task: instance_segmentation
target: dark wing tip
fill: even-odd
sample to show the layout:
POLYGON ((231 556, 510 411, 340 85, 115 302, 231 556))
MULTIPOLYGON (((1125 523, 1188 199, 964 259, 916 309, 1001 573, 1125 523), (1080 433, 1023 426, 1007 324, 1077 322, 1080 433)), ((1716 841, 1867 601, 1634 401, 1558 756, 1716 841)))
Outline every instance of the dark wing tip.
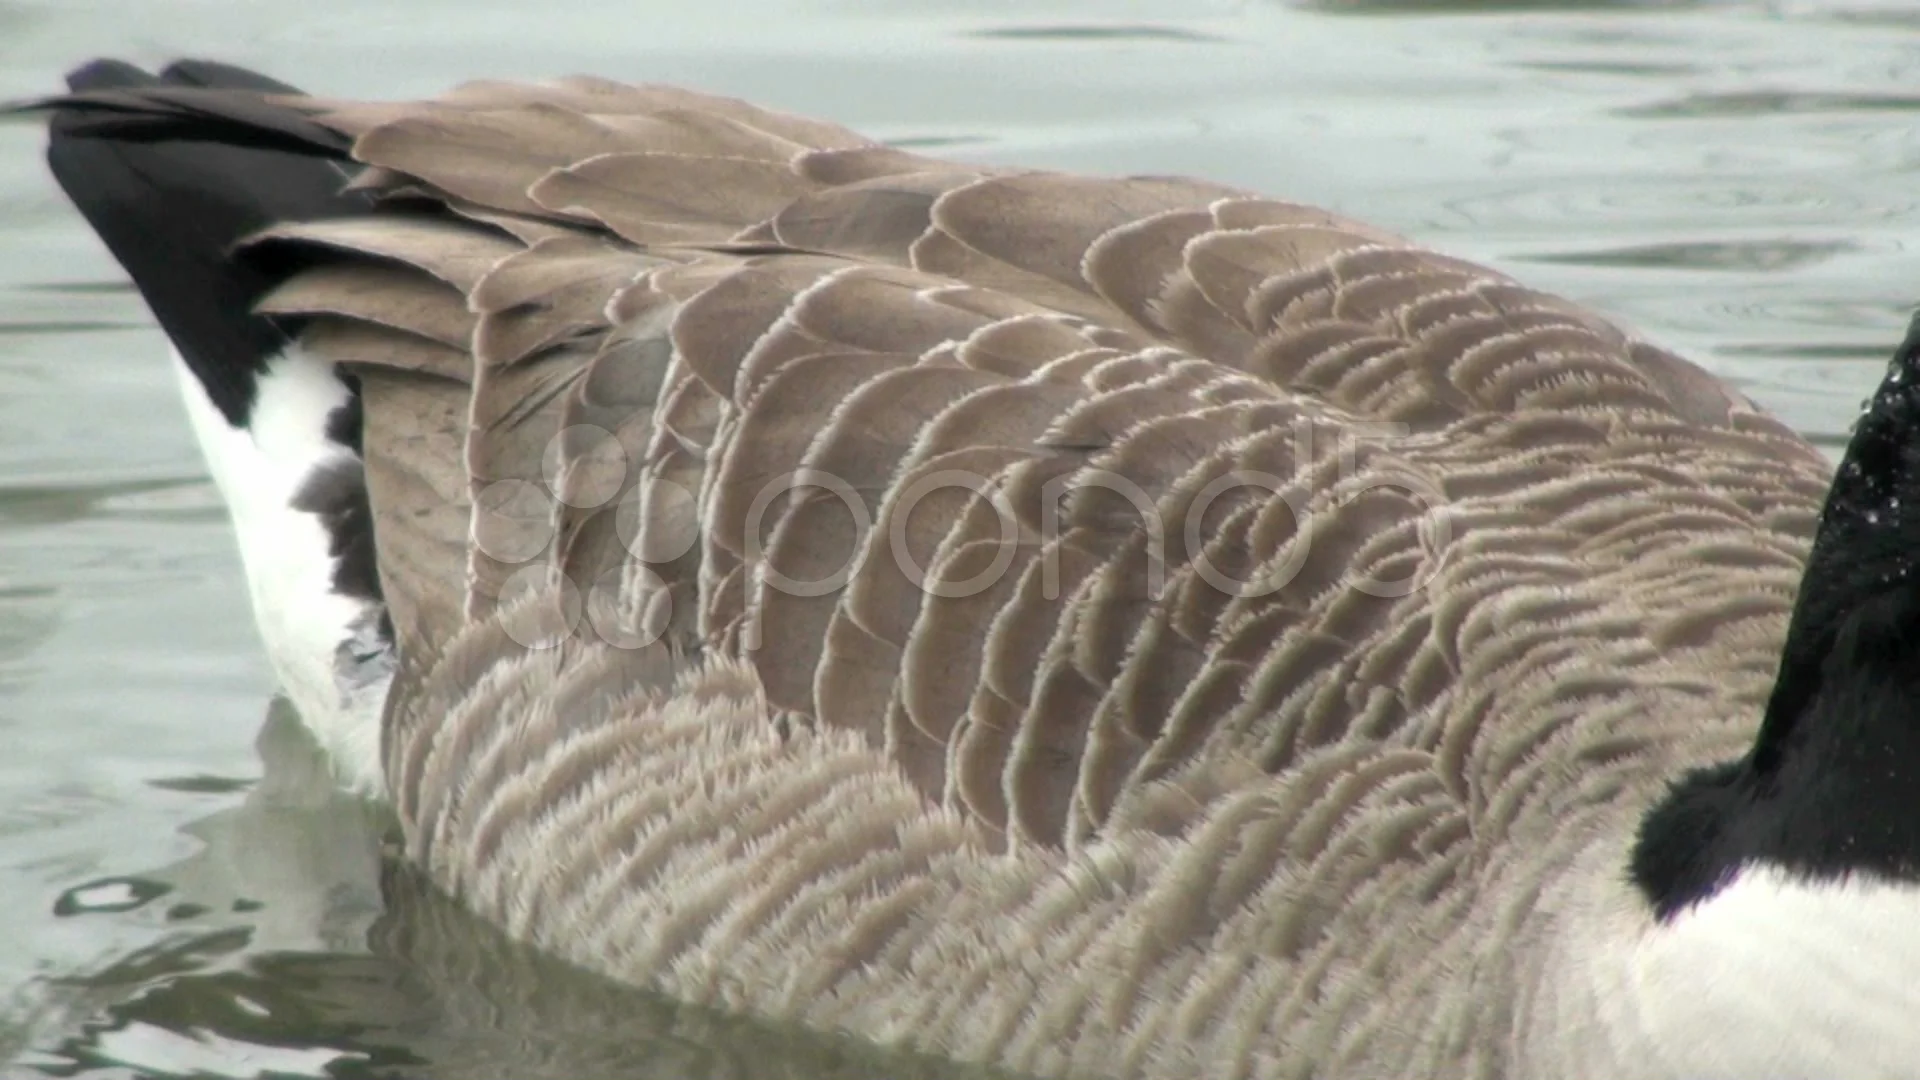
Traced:
POLYGON ((97 58, 69 71, 65 80, 69 90, 77 93, 100 90, 161 85, 161 79, 130 63, 112 58, 97 58))
MULTIPOLYGON (((175 61, 162 70, 159 77, 162 82, 172 85, 238 90, 248 90, 271 94, 299 95, 304 92, 300 88, 248 69, 217 61, 187 58, 175 61)), ((94 63, 112 63, 112 61, 95 61, 94 63)))
POLYGON ((99 57, 75 68, 66 75, 68 93, 0 103, 0 117, 36 113, 50 113, 49 128, 57 143, 63 137, 92 137, 125 143, 199 141, 337 159, 346 157, 352 140, 314 121, 287 97, 305 96, 299 88, 248 69, 216 61, 189 59, 174 61, 156 75, 128 62, 99 57))
POLYGON ((70 70, 65 80, 70 91, 77 93, 100 90, 168 86, 254 91, 275 94, 301 94, 298 88, 255 71, 219 61, 183 57, 169 64, 156 75, 126 61, 101 56, 70 70))
POLYGON ((252 406, 254 380, 269 356, 285 347, 287 327, 253 313, 253 305, 285 270, 232 257, 233 244, 268 225, 362 212, 369 203, 363 195, 344 191, 347 138, 317 123, 286 95, 300 93, 289 85, 232 65, 202 60, 180 60, 153 74, 121 60, 96 58, 66 76, 70 91, 26 106, 50 114, 46 161, 56 181, 128 273, 157 319, 229 423, 243 424, 252 406))

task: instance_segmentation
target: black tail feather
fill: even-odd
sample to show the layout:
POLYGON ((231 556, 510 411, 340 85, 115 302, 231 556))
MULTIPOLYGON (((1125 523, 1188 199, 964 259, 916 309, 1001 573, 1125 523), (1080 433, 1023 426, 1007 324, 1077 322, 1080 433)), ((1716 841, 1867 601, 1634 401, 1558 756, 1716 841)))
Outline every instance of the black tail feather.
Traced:
MULTIPOLYGON (((164 84, 227 89, 255 90, 263 93, 297 95, 303 92, 296 87, 248 69, 216 61, 186 58, 175 61, 161 71, 159 81, 164 84)), ((77 71, 68 80, 70 89, 83 89, 72 81, 77 71)), ((94 63, 119 63, 114 61, 97 61, 94 63)))
POLYGON ((299 93, 291 86, 243 69, 208 61, 178 61, 156 75, 116 60, 95 60, 67 76, 71 94, 27 106, 51 111, 48 163, 59 184, 133 280, 158 321, 229 423, 243 425, 251 412, 257 376, 269 358, 284 349, 294 328, 253 313, 253 305, 284 271, 233 257, 235 243, 270 224, 362 212, 370 205, 364 195, 344 192, 346 140, 308 120, 299 110, 266 96, 299 93))

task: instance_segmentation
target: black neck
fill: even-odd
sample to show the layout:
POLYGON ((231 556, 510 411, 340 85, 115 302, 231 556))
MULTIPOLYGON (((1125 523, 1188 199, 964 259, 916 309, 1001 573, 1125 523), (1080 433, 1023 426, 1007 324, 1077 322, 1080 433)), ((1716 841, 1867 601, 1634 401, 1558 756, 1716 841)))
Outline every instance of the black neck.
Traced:
POLYGON ((1682 777, 1644 819, 1632 861, 1632 877, 1664 919, 1711 895, 1747 865, 1769 864, 1811 879, 1836 879, 1855 874, 1920 881, 1920 571, 1920 334, 1918 317, 1858 424, 1829 493, 1791 620, 1776 683, 1754 745, 1744 758, 1682 777))

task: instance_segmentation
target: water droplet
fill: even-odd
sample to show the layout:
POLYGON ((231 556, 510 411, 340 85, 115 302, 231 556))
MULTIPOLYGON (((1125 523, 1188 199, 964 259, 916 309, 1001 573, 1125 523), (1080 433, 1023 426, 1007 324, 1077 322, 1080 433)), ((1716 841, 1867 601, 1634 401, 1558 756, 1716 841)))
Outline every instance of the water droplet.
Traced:
POLYGON ((1878 511, 1870 510, 1865 513, 1865 521, 1870 525, 1878 525, 1880 520, 1880 515, 1878 511))

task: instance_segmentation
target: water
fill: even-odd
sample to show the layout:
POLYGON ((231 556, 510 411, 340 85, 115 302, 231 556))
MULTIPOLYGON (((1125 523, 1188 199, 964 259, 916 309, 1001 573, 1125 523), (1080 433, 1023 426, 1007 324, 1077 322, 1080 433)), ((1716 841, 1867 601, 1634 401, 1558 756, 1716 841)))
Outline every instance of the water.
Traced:
MULTIPOLYGON (((258 66, 320 92, 385 96, 429 93, 465 77, 593 73, 694 84, 836 119, 959 157, 1096 171, 1197 173, 1355 214, 1592 304, 1720 372, 1828 447, 1836 447, 1920 294, 1920 12, 1910 0, 1698 3, 1108 0, 733 0, 729 3, 328 0, 0 0, 0 99, 49 90, 67 66, 102 52, 153 63, 186 51, 258 66)), ((297 724, 267 707, 272 687, 250 627, 237 563, 143 308, 42 171, 37 127, 0 123, 0 1060, 13 1076, 899 1076, 923 1071, 843 1044, 740 1024, 608 988, 507 947, 398 876, 382 882, 378 815, 329 793, 297 724)))

